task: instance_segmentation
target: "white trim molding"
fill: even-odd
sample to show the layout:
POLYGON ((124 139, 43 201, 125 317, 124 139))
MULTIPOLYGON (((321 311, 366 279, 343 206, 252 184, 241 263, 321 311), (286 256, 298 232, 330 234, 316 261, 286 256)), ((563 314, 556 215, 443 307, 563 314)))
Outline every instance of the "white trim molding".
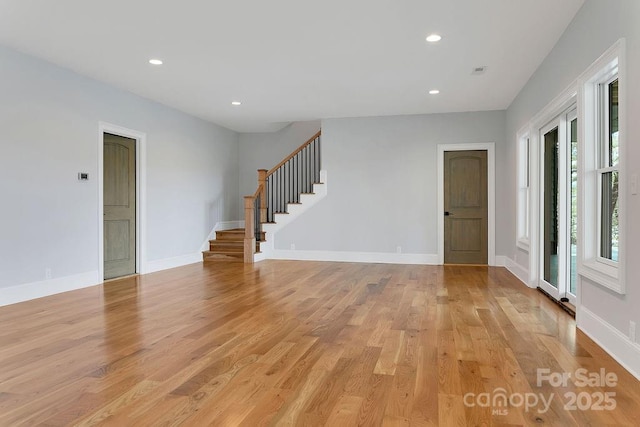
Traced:
POLYGON ((529 271, 525 268, 510 258, 505 257, 504 264, 505 268, 510 272, 524 284, 528 287, 535 287, 530 284, 529 280, 529 271))
POLYGON ((580 169, 578 186, 580 199, 578 215, 579 220, 578 237, 578 274, 589 279, 600 285, 624 296, 626 291, 625 262, 627 258, 626 247, 626 139, 626 104, 627 82, 625 64, 625 39, 620 39, 589 67, 579 78, 579 90, 578 114, 579 120, 578 137, 581 142, 579 151, 580 169), (601 142, 602 134, 600 112, 603 103, 598 99, 599 85, 617 73, 619 84, 619 127, 618 200, 619 221, 618 235, 619 259, 617 263, 599 257, 599 233, 600 215, 597 171, 600 167, 597 152, 601 142))
POLYGON ((287 204, 287 214, 275 214, 276 219, 274 223, 263 224, 263 231, 267 233, 267 243, 269 240, 269 234, 274 234, 296 219, 299 216, 308 210, 326 196, 328 192, 328 178, 326 170, 320 170, 320 183, 314 183, 312 193, 308 194, 300 194, 300 204, 287 204))
POLYGON ((143 274, 147 272, 146 263, 146 197, 146 175, 147 171, 146 156, 146 134, 141 132, 101 121, 98 126, 99 133, 98 138, 97 156, 98 206, 98 272, 98 282, 102 282, 104 278, 104 232, 103 227, 104 199, 104 166, 103 162, 104 132, 129 138, 136 140, 136 273, 143 274))
POLYGON ((444 217, 442 213, 444 212, 444 151, 487 150, 488 220, 488 263, 491 267, 496 265, 495 244, 495 143, 472 143, 450 144, 438 144, 437 149, 437 159, 438 179, 437 183, 438 241, 438 246, 437 263, 440 265, 444 264, 444 217))
POLYGON ((277 249, 271 252, 269 259, 293 260, 342 262, 365 263, 402 264, 425 265, 437 265, 437 255, 433 254, 408 254, 388 253, 366 252, 336 251, 315 251, 293 250, 283 250, 277 249))
POLYGON ((196 253, 188 254, 174 257, 151 261, 148 261, 146 267, 146 273, 151 273, 192 264, 199 263, 203 262, 203 257, 201 251, 196 253))
POLYGON ((542 194, 542 187, 540 181, 543 177, 540 171, 542 164, 541 158, 542 146, 540 138, 540 131, 551 122, 570 109, 577 101, 577 80, 575 80, 531 119, 529 126, 530 130, 529 136, 530 146, 530 163, 529 167, 530 175, 530 198, 529 215, 530 221, 529 228, 529 279, 527 283, 538 284, 540 280, 540 252, 543 247, 540 240, 541 236, 541 214, 542 205, 540 201, 542 194))
POLYGON ((99 271, 90 271, 84 273, 47 280, 29 283, 0 289, 0 306, 4 306, 65 292, 93 286, 101 281, 98 279, 99 271))
POLYGON ((516 246, 521 249, 528 252, 530 249, 530 233, 531 213, 529 209, 531 202, 531 181, 530 160, 532 156, 530 139, 531 131, 530 124, 526 124, 517 134, 517 172, 516 196, 517 204, 517 211, 516 246))
POLYGON ((266 241, 260 244, 260 253, 254 255, 254 262, 274 258, 275 248, 275 243, 278 231, 297 219, 301 215, 328 195, 328 175, 326 170, 320 170, 320 183, 313 184, 313 190, 312 194, 300 194, 300 204, 287 204, 287 214, 275 214, 275 223, 263 224, 262 229, 265 234, 266 241))
POLYGON ((628 371, 640 381, 640 345, 631 341, 629 338, 613 326, 588 309, 583 306, 577 311, 577 327, 581 330, 610 355, 628 371))

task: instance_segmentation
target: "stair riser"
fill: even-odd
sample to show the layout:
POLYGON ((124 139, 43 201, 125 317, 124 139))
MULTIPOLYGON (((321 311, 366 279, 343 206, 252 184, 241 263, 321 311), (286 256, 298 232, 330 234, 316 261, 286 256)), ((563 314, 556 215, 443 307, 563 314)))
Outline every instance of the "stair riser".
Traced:
POLYGON ((206 257, 202 260, 206 263, 209 262, 223 262, 227 263, 231 262, 236 263, 242 263, 244 262, 243 258, 222 257, 206 257))
POLYGON ((214 240, 223 241, 243 241, 244 239, 244 234, 237 234, 233 233, 235 234, 221 234, 223 235, 216 234, 216 239, 214 240))
POLYGON ((228 250, 226 249, 234 250, 238 249, 243 250, 244 246, 243 242, 221 241, 213 241, 210 244, 211 251, 214 248, 221 250, 228 250))
MULTIPOLYGON (((224 251, 227 250, 235 250, 237 249, 244 250, 244 239, 240 240, 209 240, 210 250, 216 249, 224 251)), ((259 247, 259 241, 256 241, 256 246, 259 247)))
POLYGON ((243 260, 245 254, 241 253, 231 253, 227 252, 225 253, 204 253, 203 255, 203 259, 206 260, 243 260))
MULTIPOLYGON (((215 240, 236 241, 244 241, 245 234, 244 230, 234 230, 232 231, 217 231, 215 240)), ((265 232, 260 232, 260 240, 264 241, 265 237, 265 232)))

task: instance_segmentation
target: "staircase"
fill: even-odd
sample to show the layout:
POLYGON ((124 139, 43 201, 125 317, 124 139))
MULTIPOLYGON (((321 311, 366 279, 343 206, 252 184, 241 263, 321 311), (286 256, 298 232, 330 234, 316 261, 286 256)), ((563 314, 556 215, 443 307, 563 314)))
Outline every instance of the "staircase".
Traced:
MULTIPOLYGON (((262 169, 258 170, 258 188, 252 196, 244 196, 244 206, 245 228, 228 230, 216 231, 216 239, 209 242, 209 251, 203 251, 203 262, 236 262, 253 263, 255 254, 261 252, 260 245, 266 243, 266 233, 262 226, 275 230, 276 219, 280 220, 284 217, 290 217, 295 208, 299 208, 307 196, 313 194, 317 184, 321 184, 321 171, 320 140, 321 132, 320 131, 270 170, 262 169)), ((283 223, 291 221, 287 218, 283 223)))
MULTIPOLYGON (((216 240, 209 240, 209 251, 203 251, 203 261, 208 262, 215 262, 219 261, 230 262, 244 262, 244 238, 245 230, 241 228, 236 229, 216 231, 216 240)), ((259 242, 256 242, 256 252, 260 253, 259 242)))

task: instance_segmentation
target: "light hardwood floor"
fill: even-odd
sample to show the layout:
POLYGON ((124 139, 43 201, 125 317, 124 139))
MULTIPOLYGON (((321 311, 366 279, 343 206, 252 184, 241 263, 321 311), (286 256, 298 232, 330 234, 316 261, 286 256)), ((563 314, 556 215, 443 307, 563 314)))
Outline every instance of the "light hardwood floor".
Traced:
POLYGON ((418 266, 280 261, 265 261, 252 266, 222 263, 193 265, 0 308, 0 426, 39 425, 214 425, 218 426, 297 425, 374 425, 457 426, 475 425, 640 426, 640 383, 576 328, 573 319, 535 290, 528 289, 503 268, 418 266), (565 386, 553 387, 547 382, 536 384, 539 367, 554 373, 575 373, 578 368, 617 375, 616 387, 576 387, 574 374, 565 386), (566 410, 567 393, 582 393, 582 406, 588 397, 594 404, 601 392, 615 392, 615 410, 566 410), (502 387, 512 406, 470 406, 483 397, 499 395, 502 387), (518 406, 519 397, 534 395, 552 399, 548 412, 541 403, 527 410, 518 406))

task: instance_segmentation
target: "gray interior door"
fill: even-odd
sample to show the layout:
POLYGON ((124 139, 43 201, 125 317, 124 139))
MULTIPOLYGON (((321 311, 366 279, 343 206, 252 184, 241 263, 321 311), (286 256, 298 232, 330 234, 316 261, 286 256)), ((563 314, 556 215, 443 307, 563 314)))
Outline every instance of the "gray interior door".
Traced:
POLYGON ((135 150, 136 140, 105 133, 104 138, 104 258, 104 278, 108 279, 136 273, 136 155, 135 150))
POLYGON ((444 153, 444 213, 445 217, 444 226, 444 262, 448 264, 479 264, 486 265, 488 261, 488 202, 487 179, 487 150, 478 150, 476 151, 450 151, 444 153))

